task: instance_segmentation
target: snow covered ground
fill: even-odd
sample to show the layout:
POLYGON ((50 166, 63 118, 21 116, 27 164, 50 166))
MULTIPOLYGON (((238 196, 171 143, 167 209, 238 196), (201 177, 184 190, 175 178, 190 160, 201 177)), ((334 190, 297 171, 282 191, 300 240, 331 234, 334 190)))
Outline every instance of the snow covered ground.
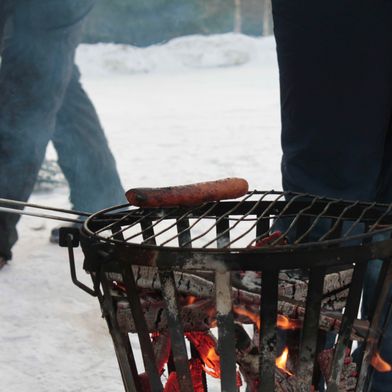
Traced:
MULTIPOLYGON (((278 76, 274 38, 259 39, 232 34, 205 37, 197 36, 179 38, 164 44, 143 49, 117 45, 83 45, 78 49, 77 62, 81 67, 84 85, 95 103, 117 162, 124 187, 174 185, 234 176, 247 177, 251 189, 280 189, 280 132, 278 76)), ((74 391, 95 392, 122 391, 122 384, 111 340, 104 321, 100 317, 98 302, 74 286, 69 277, 66 250, 48 243, 49 232, 56 222, 26 217, 21 219, 19 226, 20 239, 14 249, 14 260, 0 274, 0 391, 15 392, 69 392, 74 391)), ((68 207, 68 191, 65 187, 50 193, 33 194, 32 201, 37 203, 68 207)), ((53 149, 48 149, 48 157, 54 157, 53 149)), ((78 259, 81 265, 82 256, 79 252, 78 259)))

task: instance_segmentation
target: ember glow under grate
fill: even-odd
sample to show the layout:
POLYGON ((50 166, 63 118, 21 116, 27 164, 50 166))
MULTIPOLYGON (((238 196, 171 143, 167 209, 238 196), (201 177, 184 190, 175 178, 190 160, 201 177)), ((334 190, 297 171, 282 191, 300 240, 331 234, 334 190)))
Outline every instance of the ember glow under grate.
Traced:
POLYGON ((88 217, 81 232, 68 229, 62 231, 62 246, 68 246, 74 282, 90 293, 98 297, 113 340, 126 391, 160 391, 207 392, 210 376, 220 381, 221 391, 317 391, 323 383, 329 391, 368 391, 374 367, 385 372, 392 368, 379 357, 378 346, 385 319, 382 312, 392 280, 391 255, 392 205, 341 201, 303 194, 252 191, 239 200, 214 202, 195 207, 151 208, 136 208, 128 205, 113 207, 88 217), (368 320, 357 320, 364 277, 368 261, 376 258, 383 259, 383 264, 371 314, 368 320), (74 267, 73 247, 78 245, 79 236, 85 256, 84 268, 92 275, 93 288, 89 289, 77 280, 74 267), (128 333, 138 333, 145 373, 139 375, 128 333), (352 346, 355 341, 364 346, 357 365, 351 360, 352 346), (334 343, 326 345, 330 334, 335 333, 334 343))

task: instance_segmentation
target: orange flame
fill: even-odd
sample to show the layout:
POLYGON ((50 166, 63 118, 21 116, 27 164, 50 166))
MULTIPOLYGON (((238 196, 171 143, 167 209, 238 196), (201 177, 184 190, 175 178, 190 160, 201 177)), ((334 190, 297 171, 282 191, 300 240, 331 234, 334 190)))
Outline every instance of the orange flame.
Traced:
POLYGON ((256 326, 259 331, 260 329, 260 317, 256 314, 244 308, 238 306, 234 306, 233 309, 236 314, 248 317, 256 326))
POLYGON ((382 372, 388 372, 392 371, 392 367, 389 363, 382 359, 382 358, 378 352, 372 357, 371 364, 377 371, 382 372))
POLYGON ((299 320, 290 319, 287 317, 282 315, 278 315, 277 320, 277 327, 284 330, 293 330, 301 328, 301 321, 299 320))
POLYGON ((286 368, 289 351, 287 346, 283 351, 283 352, 275 361, 277 367, 281 369, 285 372, 290 376, 294 375, 286 369, 288 368, 286 368))
POLYGON ((213 335, 201 332, 190 332, 185 335, 194 346, 197 350, 204 364, 203 368, 206 373, 215 378, 220 378, 220 358, 216 351, 216 341, 213 335))
MULTIPOLYGON (((293 330, 301 328, 302 324, 300 320, 293 319, 289 319, 288 317, 278 314, 277 319, 277 327, 284 330, 293 330)), ((259 315, 254 313, 250 311, 245 308, 237 306, 233 307, 234 312, 238 315, 244 316, 251 320, 256 326, 259 331, 260 331, 261 320, 259 315)))

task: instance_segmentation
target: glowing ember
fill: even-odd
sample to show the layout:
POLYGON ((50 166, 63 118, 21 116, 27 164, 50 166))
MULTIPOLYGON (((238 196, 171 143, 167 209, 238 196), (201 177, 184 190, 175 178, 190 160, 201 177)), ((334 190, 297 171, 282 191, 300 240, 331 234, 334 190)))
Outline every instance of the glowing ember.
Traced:
POLYGON ((282 232, 278 230, 276 231, 275 231, 270 235, 262 238, 258 240, 254 246, 256 248, 261 248, 273 244, 271 243, 275 243, 275 245, 286 245, 288 240, 284 237, 282 237, 282 232), (274 242, 277 241, 276 243, 274 242))
MULTIPOLYGON (((203 385, 202 372, 202 365, 198 359, 189 359, 189 365, 194 392, 204 392, 205 390, 203 385)), ((164 392, 180 392, 179 383, 178 385, 177 375, 175 371, 171 372, 167 381, 164 388, 164 392)))
POLYGON ((213 335, 208 333, 198 332, 190 332, 185 334, 190 342, 191 342, 198 352, 204 364, 203 368, 206 373, 215 378, 220 378, 220 360, 219 356, 216 351, 216 340, 213 335))
POLYGON ((180 391, 177 379, 177 375, 175 371, 171 372, 167 381, 164 388, 164 392, 178 392, 180 391))
POLYGON ((192 295, 189 295, 186 300, 186 305, 191 305, 197 301, 197 297, 192 295))
POLYGON ((281 355, 275 360, 276 366, 285 372, 290 376, 294 375, 293 374, 287 370, 286 366, 289 352, 287 347, 286 347, 281 355))
POLYGON ((389 363, 382 359, 382 358, 378 352, 372 357, 371 364, 377 371, 382 372, 388 372, 392 371, 392 367, 389 363))

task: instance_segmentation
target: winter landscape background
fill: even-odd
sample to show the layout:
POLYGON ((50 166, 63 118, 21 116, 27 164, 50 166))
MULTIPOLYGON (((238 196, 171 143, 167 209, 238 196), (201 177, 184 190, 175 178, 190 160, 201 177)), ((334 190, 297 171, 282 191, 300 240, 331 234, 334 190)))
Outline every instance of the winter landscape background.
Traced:
MULTIPOLYGON (((255 38, 238 34, 178 37, 165 44, 142 48, 110 44, 82 45, 78 49, 77 62, 81 67, 84 85, 96 106, 117 162, 124 188, 143 186, 165 186, 211 180, 233 176, 245 177, 253 190, 280 189, 280 122, 278 73, 274 38, 255 38)), ((112 344, 105 322, 101 319, 98 302, 73 285, 69 276, 67 251, 48 242, 50 229, 58 223, 26 217, 21 219, 19 226, 20 239, 14 249, 14 260, 0 272, 0 391, 15 392, 57 392, 68 391, 103 392, 122 391, 122 384, 112 344)), ((66 187, 50 192, 34 194, 31 200, 37 203, 69 208, 68 191, 66 187)), ((48 158, 55 158, 53 149, 48 148, 48 158)), ((77 254, 79 267, 83 264, 80 250, 77 254)), ((90 282, 82 271, 78 271, 85 281, 90 282)))

